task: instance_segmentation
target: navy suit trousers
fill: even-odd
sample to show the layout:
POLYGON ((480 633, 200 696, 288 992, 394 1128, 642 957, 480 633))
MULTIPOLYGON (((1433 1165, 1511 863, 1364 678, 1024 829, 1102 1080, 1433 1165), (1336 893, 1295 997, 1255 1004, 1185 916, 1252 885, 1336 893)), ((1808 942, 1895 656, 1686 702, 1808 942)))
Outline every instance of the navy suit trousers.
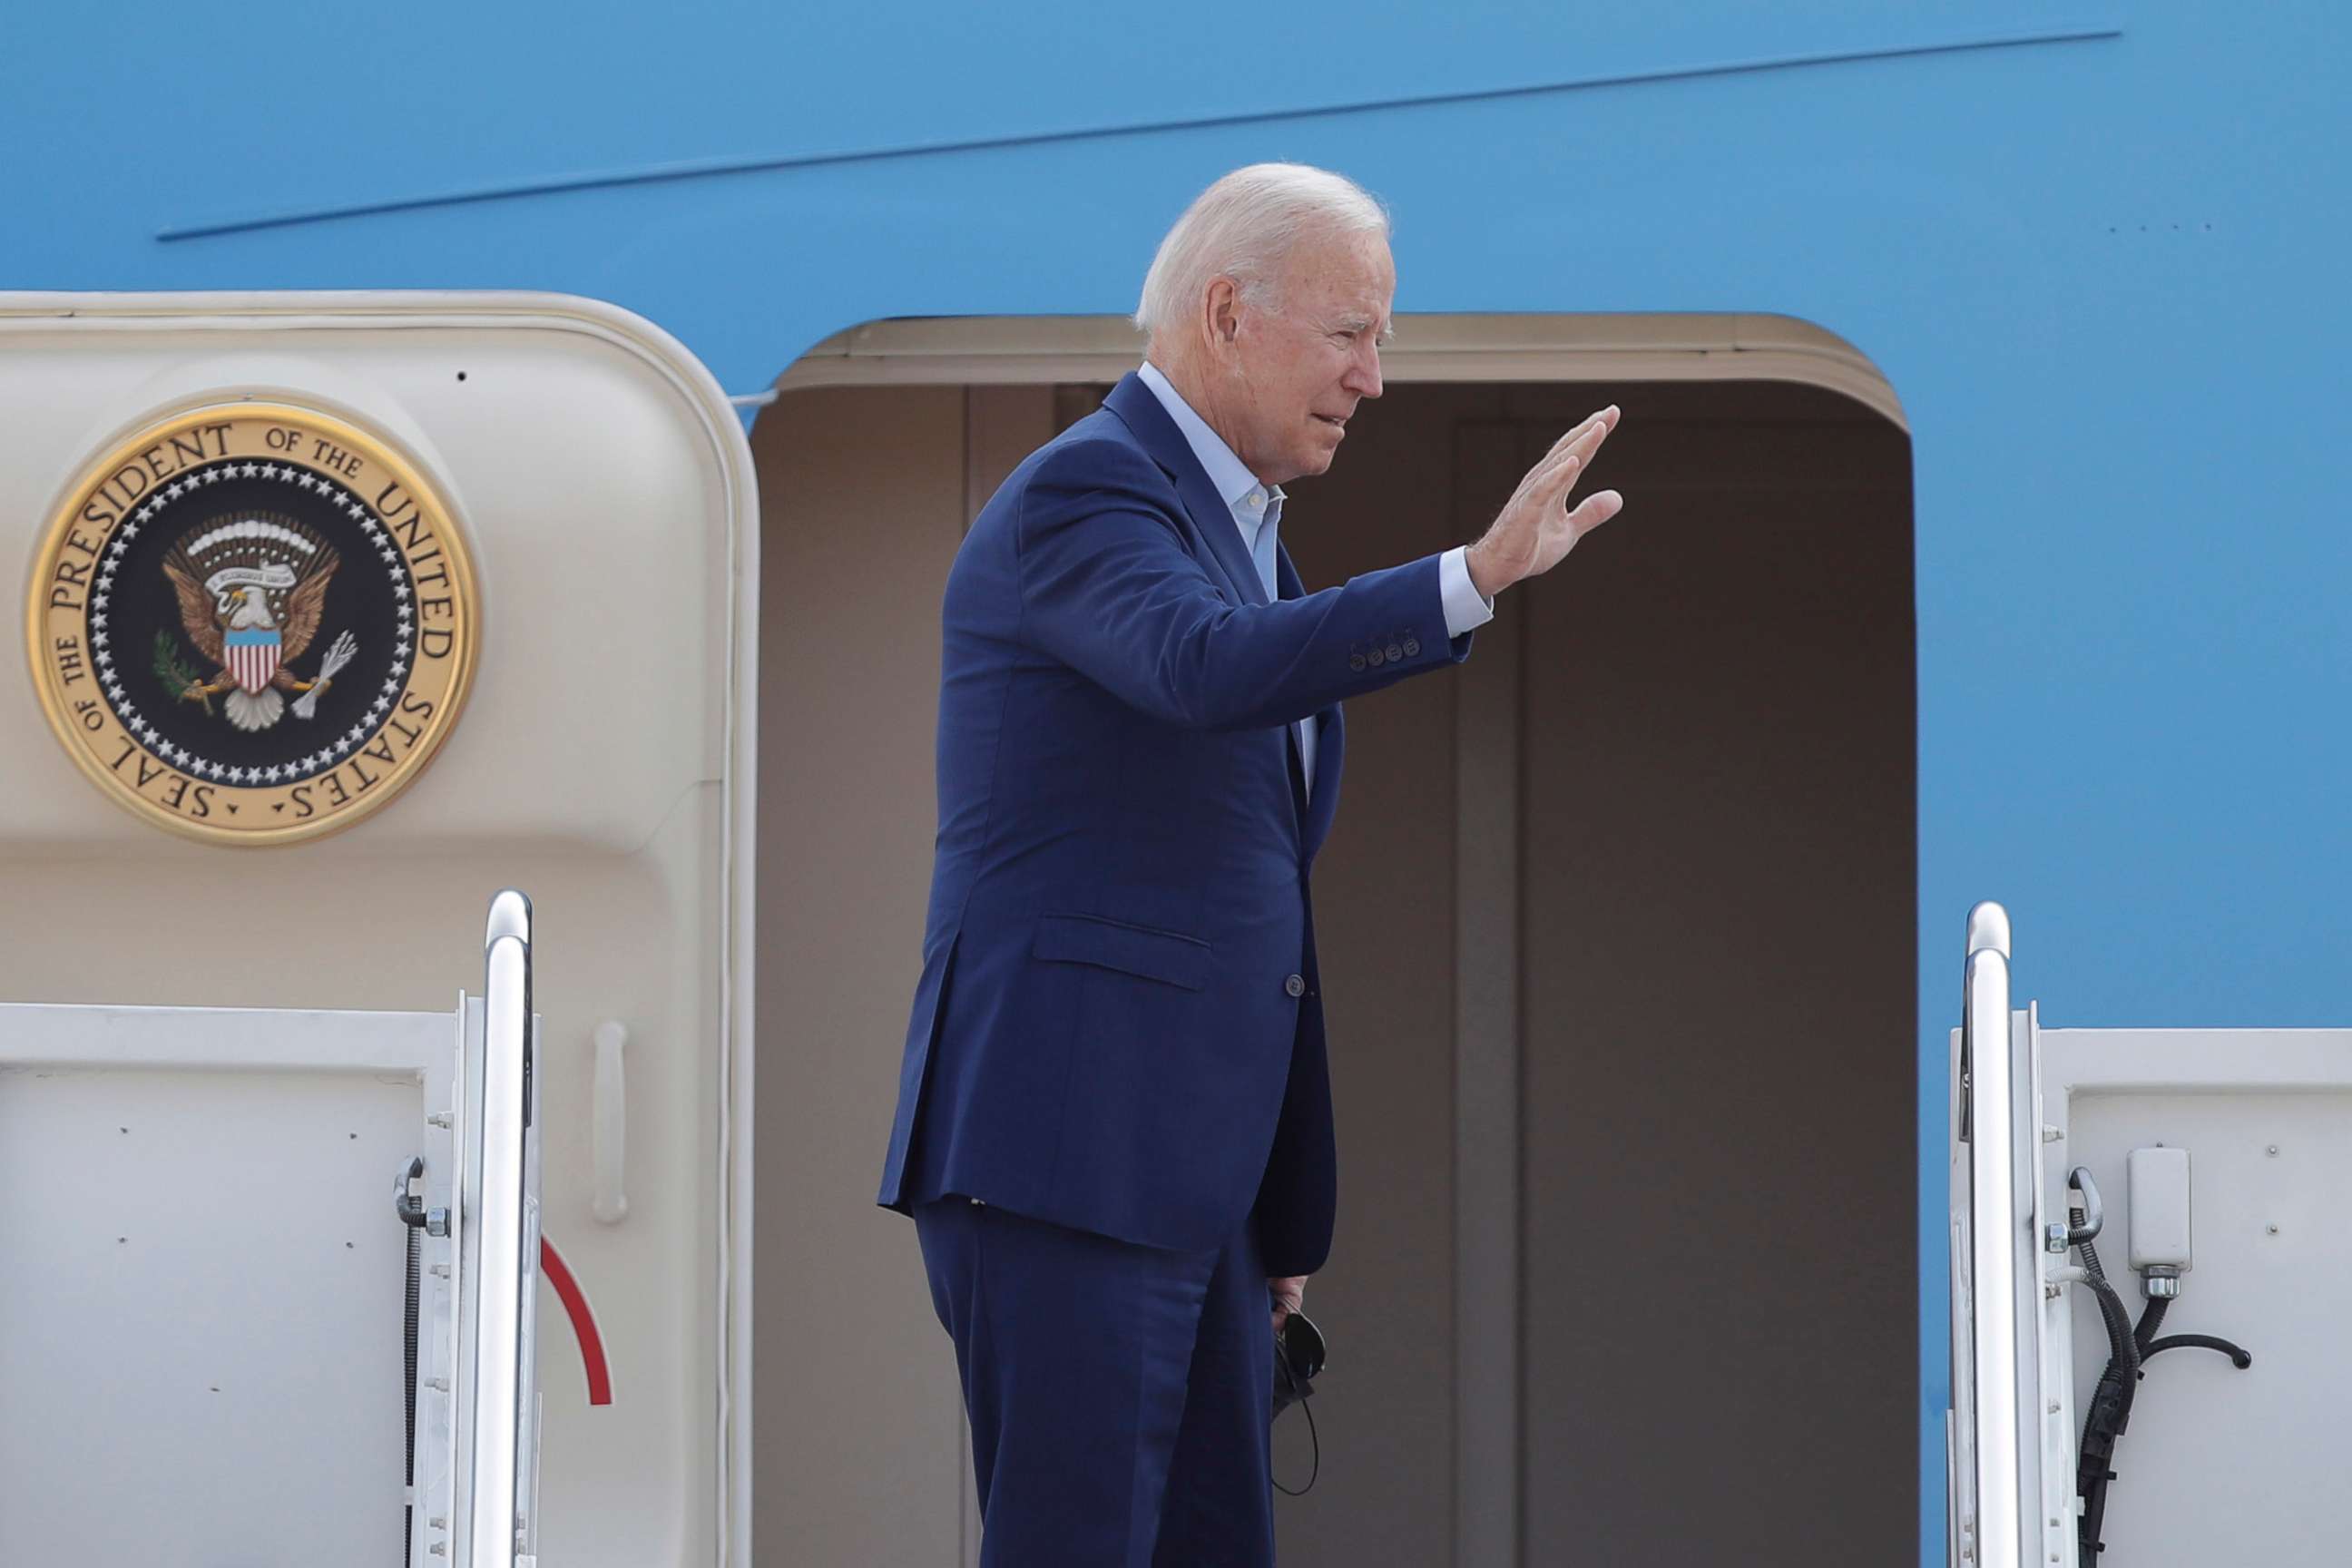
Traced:
POLYGON ((1034 1219, 953 1194, 919 1205, 913 1212, 936 1312, 953 1341, 971 1429, 977 1490, 982 1515, 981 1568, 1269 1568, 1275 1560, 1270 1454, 1273 1342, 1271 1301, 1252 1217, 1221 1247, 1198 1251, 1155 1248, 1034 1219))

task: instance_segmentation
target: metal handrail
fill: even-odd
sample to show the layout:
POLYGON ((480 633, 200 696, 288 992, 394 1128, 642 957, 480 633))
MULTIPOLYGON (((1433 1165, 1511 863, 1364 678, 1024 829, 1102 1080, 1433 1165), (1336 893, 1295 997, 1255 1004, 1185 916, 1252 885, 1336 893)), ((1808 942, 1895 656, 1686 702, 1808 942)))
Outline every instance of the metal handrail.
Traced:
POLYGON ((478 1114, 468 1118, 469 1168, 478 1208, 469 1216, 474 1253, 472 1375, 468 1381, 470 1451, 467 1457, 467 1506, 458 1538, 466 1543, 466 1568, 514 1568, 520 1550, 530 1371, 522 1360, 533 1258, 528 1199, 526 1150, 532 1085, 530 905, 522 893, 508 889, 493 900, 487 925, 478 1114))
POLYGON ((1976 1541, 1979 1568, 2019 1568, 2021 1558, 2021 1508, 2017 1403, 2015 1128, 2011 1032, 2010 928, 2007 914, 1997 903, 1983 902, 1970 910, 1963 1012, 1963 1058, 1969 1077, 1971 1298, 1974 1306, 1970 1374, 1975 1430, 1973 1445, 1977 1518, 1976 1541))

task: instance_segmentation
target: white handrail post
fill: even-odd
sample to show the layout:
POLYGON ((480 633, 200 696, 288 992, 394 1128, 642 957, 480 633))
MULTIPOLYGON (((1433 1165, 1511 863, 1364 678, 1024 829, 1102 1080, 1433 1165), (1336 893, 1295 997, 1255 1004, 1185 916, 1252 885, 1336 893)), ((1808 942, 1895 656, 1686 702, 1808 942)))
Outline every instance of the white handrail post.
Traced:
POLYGON ((1998 904, 1986 902, 1970 910, 1964 992, 1963 1055, 1968 1067, 1971 1188, 1971 1299, 1974 1305, 1971 1362, 1978 1561, 1981 1568, 2021 1568, 2021 1538, 2017 1398, 2015 1143, 2008 917, 1998 904))
POLYGON ((526 1159, 531 1091, 530 905, 523 894, 509 889, 493 899, 487 925, 479 1112, 468 1129, 478 1211, 468 1218, 475 1226, 474 1337, 467 1517, 463 1528, 467 1568, 514 1568, 520 1550, 522 1446, 531 1415, 522 1405, 530 1381, 522 1359, 531 1268, 526 1159))

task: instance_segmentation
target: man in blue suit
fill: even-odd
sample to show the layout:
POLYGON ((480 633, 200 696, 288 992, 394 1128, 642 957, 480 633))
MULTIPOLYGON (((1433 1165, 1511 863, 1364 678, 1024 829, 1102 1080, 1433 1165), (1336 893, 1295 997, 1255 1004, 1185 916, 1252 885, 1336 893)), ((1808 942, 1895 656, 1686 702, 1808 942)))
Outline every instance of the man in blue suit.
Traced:
POLYGON ((1360 398, 1376 397, 1394 280, 1383 208, 1341 176, 1296 164, 1255 164, 1218 180, 1169 232, 1147 278, 1137 323, 1150 335, 1147 361, 1088 416, 1021 463, 982 511, 959 552, 944 595, 935 876, 879 1203, 913 1215, 936 1310, 954 1343, 971 1427, 986 1568, 1271 1564, 1274 1552, 1268 1454, 1274 1333, 1329 1249, 1336 1200, 1334 1142, 1308 870, 1334 817, 1344 748, 1340 700, 1463 660, 1501 588, 1548 570, 1621 505, 1608 490, 1569 510, 1565 496, 1618 418, 1608 407, 1560 438, 1478 542, 1307 594, 1276 534, 1286 480, 1328 468, 1360 398))

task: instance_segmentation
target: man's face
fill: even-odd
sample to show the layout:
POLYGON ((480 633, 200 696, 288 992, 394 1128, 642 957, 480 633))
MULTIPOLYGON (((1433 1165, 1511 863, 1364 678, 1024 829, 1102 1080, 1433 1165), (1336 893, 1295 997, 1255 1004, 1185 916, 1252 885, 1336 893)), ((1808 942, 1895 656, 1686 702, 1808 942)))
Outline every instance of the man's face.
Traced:
POLYGON ((1279 289, 1276 314, 1236 300, 1233 339, 1224 346, 1228 374, 1224 412, 1237 456, 1261 480, 1275 485, 1328 470, 1360 399, 1380 396, 1379 342, 1388 333, 1395 273, 1388 244, 1379 234, 1333 234, 1307 237, 1291 250, 1279 289))

